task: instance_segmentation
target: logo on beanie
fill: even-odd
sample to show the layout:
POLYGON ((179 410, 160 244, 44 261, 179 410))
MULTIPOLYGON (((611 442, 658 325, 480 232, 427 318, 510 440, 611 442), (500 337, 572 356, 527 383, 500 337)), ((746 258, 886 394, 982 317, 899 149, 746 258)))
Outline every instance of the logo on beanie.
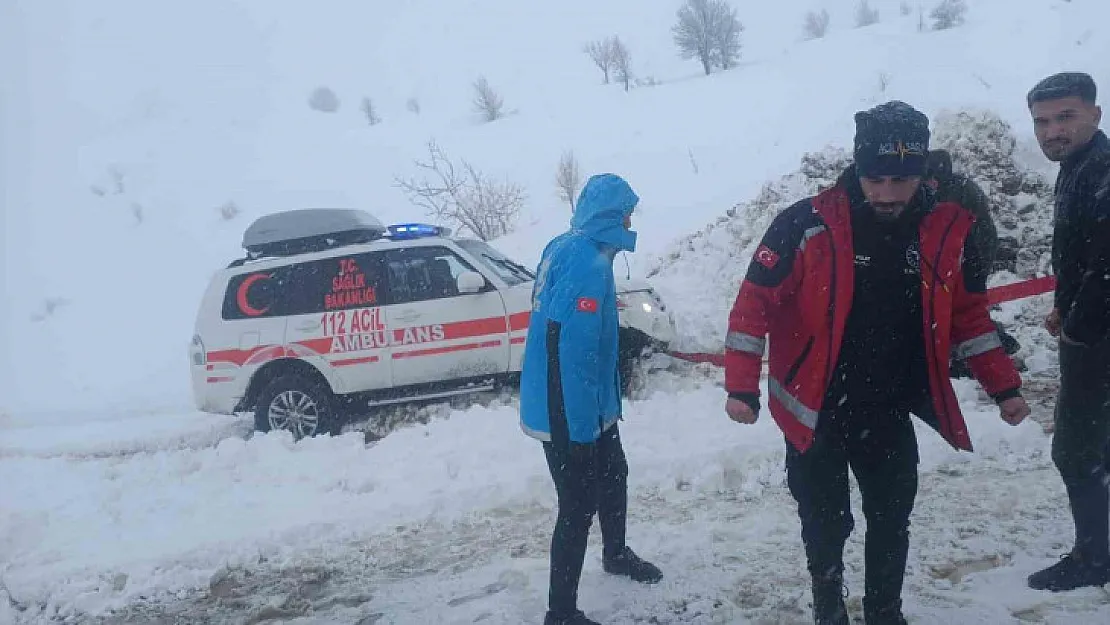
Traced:
POLYGON ((879 145, 878 156, 898 156, 902 162, 908 156, 924 157, 926 152, 924 144, 918 141, 904 142, 900 140, 895 142, 886 142, 879 145))

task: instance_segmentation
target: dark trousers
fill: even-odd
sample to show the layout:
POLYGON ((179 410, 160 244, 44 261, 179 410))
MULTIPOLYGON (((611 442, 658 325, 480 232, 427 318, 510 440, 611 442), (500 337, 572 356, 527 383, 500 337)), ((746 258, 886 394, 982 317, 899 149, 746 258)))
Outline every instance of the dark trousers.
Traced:
POLYGON ((577 593, 593 516, 597 512, 603 539, 603 557, 611 558, 621 553, 625 546, 627 503, 627 478, 628 468, 616 423, 593 444, 543 442, 543 446, 558 498, 558 515, 552 539, 549 598, 549 609, 556 614, 571 614, 577 609, 577 593))
POLYGON ((802 454, 787 442, 786 466, 790 491, 797 501, 809 571, 815 578, 835 579, 843 575, 843 546, 855 526, 850 506, 848 468, 852 469, 861 490, 863 511, 867 522, 865 541, 865 602, 870 609, 881 609, 900 599, 908 551, 910 516, 914 506, 918 483, 918 453, 916 437, 908 412, 884 407, 861 408, 845 404, 836 410, 821 412, 812 447, 802 454))
POLYGON ((1110 562, 1110 495, 1107 490, 1110 477, 1110 341, 1097 346, 1081 347, 1061 343, 1059 352, 1061 383, 1055 411, 1055 429, 1052 444, 1052 456, 1065 484, 1075 525, 1076 549, 1087 559, 1098 563, 1110 562))

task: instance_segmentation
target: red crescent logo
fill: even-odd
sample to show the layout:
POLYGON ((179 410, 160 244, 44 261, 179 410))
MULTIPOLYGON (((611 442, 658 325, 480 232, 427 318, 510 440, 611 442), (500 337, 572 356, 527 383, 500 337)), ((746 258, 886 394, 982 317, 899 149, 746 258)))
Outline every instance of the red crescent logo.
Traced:
POLYGON ((773 269, 779 260, 779 256, 775 252, 765 245, 761 245, 757 250, 754 256, 756 261, 768 269, 773 269))
POLYGON ((248 316, 254 317, 263 315, 269 310, 269 306, 260 309, 251 307, 248 300, 248 292, 251 286, 259 281, 272 278, 272 274, 257 273, 249 276, 239 285, 237 292, 237 303, 241 312, 248 316))

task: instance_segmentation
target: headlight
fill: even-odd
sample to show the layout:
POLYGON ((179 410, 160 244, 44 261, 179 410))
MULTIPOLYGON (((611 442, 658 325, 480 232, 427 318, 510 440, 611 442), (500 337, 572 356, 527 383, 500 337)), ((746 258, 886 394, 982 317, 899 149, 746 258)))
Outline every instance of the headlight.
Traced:
POLYGON ((643 304, 642 302, 642 307, 645 312, 650 313, 654 310, 653 309, 650 303, 644 302, 643 304))

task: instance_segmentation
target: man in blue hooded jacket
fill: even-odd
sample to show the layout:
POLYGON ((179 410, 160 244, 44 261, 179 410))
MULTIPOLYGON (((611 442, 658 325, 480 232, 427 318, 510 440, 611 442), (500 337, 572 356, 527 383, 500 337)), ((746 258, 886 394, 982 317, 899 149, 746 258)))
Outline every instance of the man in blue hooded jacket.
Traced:
POLYGON ((541 440, 558 497, 558 517, 552 539, 549 602, 545 625, 597 625, 577 609, 577 592, 593 515, 597 512, 603 536, 603 569, 612 574, 623 575, 644 583, 657 583, 663 576, 657 567, 639 558, 625 543, 628 469, 617 426, 622 410, 618 366, 618 317, 612 263, 616 252, 634 250, 637 235, 630 230, 632 213, 639 199, 625 180, 611 173, 592 176, 581 192, 569 230, 552 240, 545 248, 538 268, 521 378, 521 427, 528 435, 541 440))

